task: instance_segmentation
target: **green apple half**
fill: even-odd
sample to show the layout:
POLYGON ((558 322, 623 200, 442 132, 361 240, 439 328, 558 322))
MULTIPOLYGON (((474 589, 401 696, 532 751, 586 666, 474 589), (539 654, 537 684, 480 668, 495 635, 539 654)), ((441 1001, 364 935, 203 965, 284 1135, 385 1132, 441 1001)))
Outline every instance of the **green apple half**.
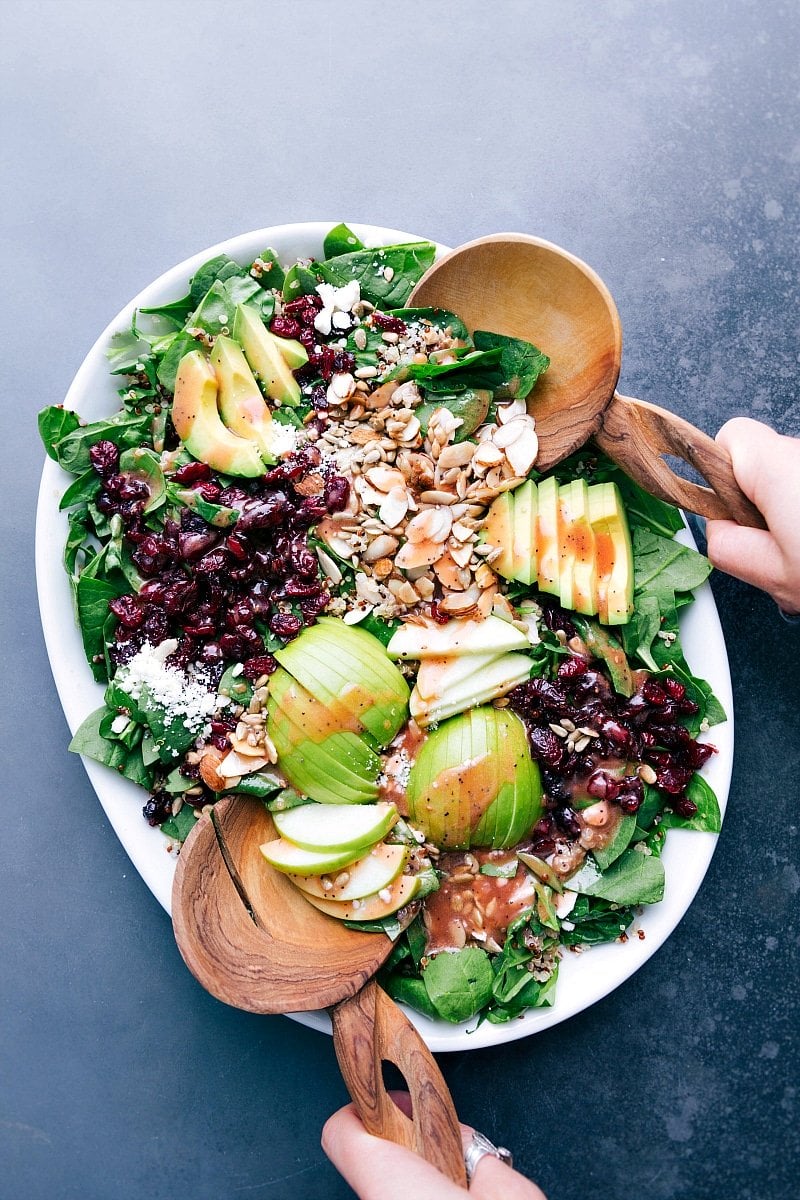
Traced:
POLYGON ((330 728, 359 734, 365 732, 381 747, 389 745, 408 717, 409 688, 399 669, 392 663, 382 643, 368 632, 347 625, 336 617, 321 617, 316 625, 307 628, 275 655, 281 665, 329 714, 327 721, 330 728))
POLYGON ((444 722, 427 737, 410 772, 407 789, 410 822, 423 830, 430 841, 444 849, 464 849, 473 846, 508 847, 517 844, 537 821, 542 811, 542 788, 538 765, 531 758, 526 732, 520 718, 508 710, 487 706, 473 709, 444 722))

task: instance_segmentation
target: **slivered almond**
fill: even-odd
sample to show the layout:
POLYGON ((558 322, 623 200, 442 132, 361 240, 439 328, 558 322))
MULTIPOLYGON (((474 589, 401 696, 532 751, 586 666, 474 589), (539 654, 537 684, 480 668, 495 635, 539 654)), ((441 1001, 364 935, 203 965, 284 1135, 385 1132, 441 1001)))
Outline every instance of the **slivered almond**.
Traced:
POLYGON ((259 770, 268 765, 269 760, 265 756, 257 757, 250 757, 239 754, 236 750, 231 750, 221 761, 217 770, 227 786, 229 780, 235 777, 239 778, 259 770))

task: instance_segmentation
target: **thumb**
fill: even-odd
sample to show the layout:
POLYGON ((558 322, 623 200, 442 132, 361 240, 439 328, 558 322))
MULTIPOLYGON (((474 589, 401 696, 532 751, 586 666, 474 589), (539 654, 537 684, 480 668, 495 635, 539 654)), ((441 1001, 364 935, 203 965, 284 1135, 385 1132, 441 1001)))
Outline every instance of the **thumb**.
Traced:
POLYGON ((773 536, 767 531, 745 527, 731 521, 716 520, 707 522, 706 529, 708 557, 714 566, 723 571, 772 594, 784 574, 783 557, 773 536))

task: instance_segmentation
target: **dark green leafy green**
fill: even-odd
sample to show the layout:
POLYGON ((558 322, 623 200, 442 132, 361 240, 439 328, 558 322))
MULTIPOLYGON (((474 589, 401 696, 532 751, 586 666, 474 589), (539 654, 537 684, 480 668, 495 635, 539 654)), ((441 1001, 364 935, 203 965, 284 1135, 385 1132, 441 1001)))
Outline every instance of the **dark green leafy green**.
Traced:
POLYGON ((83 755, 110 767, 142 787, 149 789, 153 783, 152 772, 144 765, 140 745, 130 749, 121 741, 104 737, 100 732, 100 727, 109 714, 107 708, 103 706, 89 715, 80 726, 70 743, 69 750, 83 755))
POLYGON ((198 819, 194 810, 189 804, 184 804, 178 813, 172 816, 160 825, 161 831, 167 836, 183 843, 196 824, 198 819))
POLYGON ((601 871, 605 871, 628 847, 634 834, 637 823, 637 815, 624 813, 610 841, 604 847, 594 849, 592 853, 597 864, 601 871))
POLYGON ((486 331, 476 331, 472 337, 476 348, 482 351, 490 351, 500 348, 500 369, 503 379, 501 386, 503 393, 512 397, 523 399, 530 393, 539 377, 550 365, 550 358, 530 343, 524 340, 486 331))
POLYGON ((382 309, 399 308, 405 304, 414 286, 435 259, 435 246, 428 242, 417 242, 353 251, 314 265, 324 281, 340 287, 354 280, 359 281, 361 297, 382 309))
POLYGON ((314 293, 318 283, 317 275, 311 268, 301 263, 295 263, 286 273, 282 288, 283 300, 290 301, 304 295, 310 295, 314 293))
POLYGON ((268 289, 274 289, 278 291, 282 289, 285 277, 285 273, 280 263, 279 257, 276 251, 270 247, 262 251, 253 267, 257 280, 261 287, 268 289))
POLYGON ((389 315, 397 317, 409 324, 428 322, 450 333, 452 337, 469 341, 470 337, 466 324, 455 314, 446 309, 427 307, 423 308, 399 308, 391 309, 389 315))
POLYGON ((326 260, 345 254, 365 250, 365 245, 345 223, 340 223, 331 229, 325 237, 323 245, 323 255, 326 260))
POLYGON ((567 946, 580 945, 595 945, 617 940, 627 929, 634 919, 633 908, 618 906, 594 896, 579 895, 571 912, 562 924, 561 942, 567 946))
POLYGON ((702 776, 695 773, 686 790, 687 798, 697 806, 697 811, 693 816, 685 818, 668 809, 664 812, 661 823, 661 829, 679 828, 716 833, 720 832, 722 819, 718 800, 714 791, 702 776))
POLYGON ((59 504, 59 509, 63 511, 81 504, 86 504, 88 500, 93 499, 99 491, 101 486, 101 480, 94 468, 90 467, 76 478, 64 493, 59 504))
POLYGON ((663 897, 665 876, 663 865, 657 857, 634 849, 625 851, 607 870, 601 872, 591 858, 587 858, 583 867, 567 881, 567 888, 591 896, 596 896, 620 905, 657 904, 663 897))
POLYGON ((403 1003, 434 1020, 439 1014, 429 995, 423 980, 418 977, 389 972, 381 981, 383 988, 392 999, 398 1002, 403 1003))
POLYGON ((38 414, 38 429, 48 456, 56 461, 60 461, 56 448, 58 443, 69 434, 79 428, 80 422, 77 414, 58 405, 45 408, 38 414))
POLYGON ((122 450, 148 443, 152 416, 149 412, 130 413, 123 409, 110 418, 73 428, 53 444, 53 456, 64 469, 75 475, 84 474, 90 467, 89 449, 92 445, 101 440, 111 441, 122 450))
POLYGON ((466 1021, 478 1013, 491 998, 494 975, 488 953, 476 947, 467 947, 455 952, 441 952, 430 960, 423 970, 422 976, 429 999, 439 1015, 446 1020, 455 1023, 466 1021))
POLYGON ((571 619, 578 633, 593 656, 605 662, 614 688, 620 694, 627 697, 633 696, 634 682, 632 673, 624 651, 617 639, 613 636, 597 622, 586 617, 574 614, 571 619))

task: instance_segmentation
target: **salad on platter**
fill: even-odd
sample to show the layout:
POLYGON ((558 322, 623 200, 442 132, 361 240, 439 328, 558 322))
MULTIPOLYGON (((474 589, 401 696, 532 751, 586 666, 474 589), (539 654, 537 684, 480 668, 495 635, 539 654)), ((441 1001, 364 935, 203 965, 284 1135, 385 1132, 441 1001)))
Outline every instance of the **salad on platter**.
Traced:
POLYGON ((469 331, 455 312, 407 307, 408 296, 437 253, 428 241, 367 248, 345 224, 325 238, 323 258, 282 263, 270 247, 244 265, 222 253, 195 271, 185 296, 145 309, 111 339, 108 367, 121 383, 119 412, 88 424, 60 405, 44 409, 38 422, 47 451, 74 479, 60 500, 69 528, 64 555, 86 658, 105 701, 78 729, 70 747, 145 788, 144 819, 162 829, 175 853, 202 814, 222 796, 245 794, 264 800, 277 833, 262 849, 266 864, 289 875, 311 905, 359 929, 385 931, 395 943, 379 980, 392 997, 435 1019, 502 1023, 553 1001, 561 959, 598 943, 628 940, 641 909, 663 899, 662 846, 671 827, 718 832, 720 804, 700 770, 715 748, 699 736, 726 716, 707 682, 694 675, 681 650, 678 615, 710 572, 708 560, 673 537, 684 526, 679 511, 648 495, 591 445, 544 473, 537 471, 536 383, 549 364, 547 349, 492 331, 469 331))

